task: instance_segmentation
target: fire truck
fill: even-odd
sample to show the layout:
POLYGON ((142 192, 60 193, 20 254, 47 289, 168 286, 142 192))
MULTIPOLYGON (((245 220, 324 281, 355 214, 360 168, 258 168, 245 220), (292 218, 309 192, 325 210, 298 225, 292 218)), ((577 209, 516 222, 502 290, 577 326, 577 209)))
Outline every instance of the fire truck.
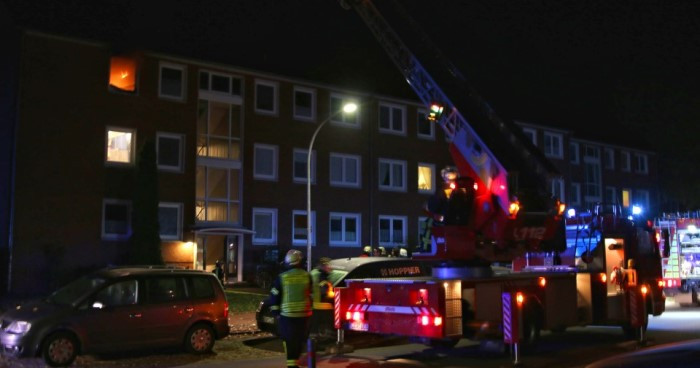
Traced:
POLYGON ((446 170, 444 187, 426 205, 432 224, 423 244, 413 252, 413 259, 431 267, 431 276, 418 278, 405 277, 345 280, 346 287, 337 289, 335 308, 336 326, 347 330, 403 335, 439 344, 454 344, 460 337, 498 335, 508 343, 536 339, 541 330, 561 331, 571 326, 594 325, 618 325, 629 334, 642 333, 650 315, 660 315, 664 310, 659 248, 651 222, 625 217, 619 207, 600 206, 591 212, 566 218, 564 204, 547 192, 548 181, 561 175, 514 123, 500 118, 468 84, 463 76, 417 26, 396 1, 344 0, 341 5, 359 15, 429 111, 428 119, 441 127, 449 139, 449 148, 457 170, 446 170), (402 38, 389 24, 387 14, 401 22, 402 38), (404 39, 414 40, 410 50, 404 39))
POLYGON ((672 298, 682 306, 696 306, 700 304, 698 300, 698 290, 700 286, 700 218, 698 213, 688 213, 683 215, 675 214, 665 215, 655 220, 655 224, 662 249, 662 263, 663 281, 666 295, 672 298))

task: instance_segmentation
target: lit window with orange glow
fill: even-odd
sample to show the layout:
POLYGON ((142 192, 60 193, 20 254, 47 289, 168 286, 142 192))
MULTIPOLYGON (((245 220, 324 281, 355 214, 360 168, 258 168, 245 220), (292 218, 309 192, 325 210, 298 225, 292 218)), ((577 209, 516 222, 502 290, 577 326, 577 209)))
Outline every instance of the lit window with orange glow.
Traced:
POLYGON ((121 91, 130 92, 136 92, 136 80, 137 68, 136 61, 132 58, 120 56, 113 56, 110 60, 110 76, 109 83, 110 87, 114 88, 121 91))
POLYGON ((108 163, 132 164, 134 159, 133 142, 135 134, 133 130, 128 129, 108 128, 106 134, 106 159, 108 163))

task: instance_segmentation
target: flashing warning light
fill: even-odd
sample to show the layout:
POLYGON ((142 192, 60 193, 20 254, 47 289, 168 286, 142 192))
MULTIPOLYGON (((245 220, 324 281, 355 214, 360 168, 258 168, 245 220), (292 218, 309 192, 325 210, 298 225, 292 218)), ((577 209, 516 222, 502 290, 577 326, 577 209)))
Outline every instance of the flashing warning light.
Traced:
POLYGON ((329 286, 327 293, 327 297, 330 298, 334 298, 335 296, 335 292, 333 287, 331 286, 329 286))
POLYGON ((500 189, 503 190, 507 189, 506 188, 505 185, 500 185, 500 189))
POLYGON ((520 207, 519 202, 515 201, 516 202, 511 202, 509 206, 509 213, 511 217, 511 218, 515 218, 517 215, 520 209, 520 207))
POLYGON ((438 316, 437 315, 434 319, 434 324, 437 328, 437 326, 441 326, 442 324, 442 317, 438 316))
POLYGON ((348 311, 346 313, 346 320, 351 320, 352 318, 352 312, 348 311))
POLYGON ((547 282, 545 277, 539 277, 538 280, 538 285, 541 287, 545 287, 547 282))
POLYGON ((523 292, 517 292, 516 295, 516 303, 518 307, 522 307, 523 303, 524 303, 524 299, 525 299, 523 294, 521 293, 523 292))
POLYGON ((642 285, 644 286, 641 286, 640 290, 643 296, 644 296, 648 293, 648 289, 646 285, 642 285))
POLYGON ((424 315, 420 317, 421 322, 421 325, 426 326, 430 323, 430 317, 426 315, 424 315))
POLYGON ((363 319, 363 314, 361 313, 362 312, 356 311, 352 314, 352 320, 357 321, 362 321, 363 319))
POLYGON ((605 273, 599 273, 599 279, 602 283, 606 283, 607 281, 607 274, 605 273))
POLYGON ((658 280, 658 285, 660 288, 664 288, 665 287, 665 283, 664 280, 658 280))
POLYGON ((563 203, 559 202, 558 205, 557 212, 558 210, 558 215, 561 216, 564 212, 566 208, 566 205, 563 203))
POLYGON ((569 208, 567 212, 567 216, 570 218, 572 218, 576 216, 576 210, 573 208, 569 208))
POLYGON ((473 185, 473 189, 476 191, 478 191, 479 185, 478 187, 478 183, 474 183, 473 185))
POLYGON ((428 116, 428 120, 432 122, 435 122, 439 120, 443 112, 444 108, 443 106, 437 103, 432 103, 430 106, 430 110, 428 116))
POLYGON ((632 210, 632 214, 634 215, 638 215, 642 214, 643 211, 641 206, 635 205, 633 205, 632 210))
POLYGON ((660 244, 661 240, 661 234, 658 232, 656 232, 655 235, 656 243, 659 244, 660 244))
POLYGON ((452 182, 449 185, 450 189, 454 190, 455 188, 456 190, 456 183, 452 182))
POLYGON ((362 302, 367 303, 371 303, 371 289, 369 288, 365 288, 363 289, 364 293, 362 302))

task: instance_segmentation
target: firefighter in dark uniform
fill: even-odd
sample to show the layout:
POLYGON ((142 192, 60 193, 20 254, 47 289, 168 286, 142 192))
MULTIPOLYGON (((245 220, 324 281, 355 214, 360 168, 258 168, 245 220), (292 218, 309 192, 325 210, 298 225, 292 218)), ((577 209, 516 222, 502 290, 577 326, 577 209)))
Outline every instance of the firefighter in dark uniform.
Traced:
POLYGON ((311 275, 313 283, 313 313, 311 321, 311 326, 312 334, 320 338, 332 336, 333 316, 334 300, 333 287, 329 277, 331 270, 330 263, 331 259, 323 256, 315 269, 311 271, 311 275))
POLYGON ((286 367, 298 367, 298 360, 300 356, 309 332, 309 321, 312 314, 312 283, 310 274, 303 269, 302 254, 299 250, 290 250, 285 257, 285 264, 290 268, 278 276, 275 280, 270 292, 270 310, 274 313, 279 313, 279 334, 282 339, 286 354, 286 367))

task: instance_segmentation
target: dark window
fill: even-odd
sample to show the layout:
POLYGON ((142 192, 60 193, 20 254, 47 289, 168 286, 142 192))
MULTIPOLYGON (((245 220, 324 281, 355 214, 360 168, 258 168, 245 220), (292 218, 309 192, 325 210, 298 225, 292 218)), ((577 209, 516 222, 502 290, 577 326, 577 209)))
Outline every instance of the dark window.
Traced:
POLYGON ((176 168, 180 168, 180 158, 181 160, 180 145, 181 140, 179 137, 160 136, 158 139, 158 166, 166 166, 176 168))
POLYGON ((183 71, 179 69, 164 67, 162 67, 161 72, 161 95, 181 98, 183 95, 182 84, 183 86, 183 71))
POLYGON ((195 277, 191 279, 192 281, 192 297, 196 299, 212 298, 215 296, 215 292, 211 282, 211 278, 207 277, 195 277))
POLYGON ((256 87, 256 109, 261 110, 270 111, 274 111, 274 88, 268 85, 258 84, 256 87))
POLYGON ((219 92, 230 93, 230 78, 224 76, 212 75, 212 83, 211 90, 214 91, 219 92))
POLYGON ((200 72, 199 88, 203 90, 209 90, 209 73, 205 72, 200 72))
POLYGON ((104 233, 110 235, 125 235, 128 233, 129 225, 128 206, 124 204, 118 204, 113 203, 105 205, 104 233))

